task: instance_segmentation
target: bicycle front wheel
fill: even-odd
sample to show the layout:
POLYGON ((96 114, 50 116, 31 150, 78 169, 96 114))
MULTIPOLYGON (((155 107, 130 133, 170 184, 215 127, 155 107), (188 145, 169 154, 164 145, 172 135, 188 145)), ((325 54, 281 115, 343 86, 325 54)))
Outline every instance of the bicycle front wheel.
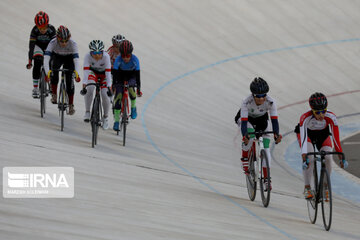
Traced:
POLYGON ((127 98, 125 98, 123 104, 123 109, 121 123, 123 130, 122 128, 123 134, 123 146, 125 146, 126 140, 126 131, 128 120, 128 110, 127 106, 128 106, 127 98))
POLYGON ((322 199, 321 197, 321 201, 323 220, 324 226, 327 232, 330 228, 331 227, 332 215, 332 195, 330 177, 326 169, 323 169, 321 175, 321 180, 322 182, 320 192, 322 199))
POLYGON ((59 109, 61 117, 61 131, 63 131, 64 127, 64 115, 66 108, 66 94, 65 85, 62 81, 60 85, 59 102, 59 109))
POLYGON ((95 97, 93 104, 92 114, 91 115, 91 119, 92 137, 92 149, 97 143, 97 136, 98 130, 99 124, 98 126, 99 118, 99 101, 97 97, 95 97))
POLYGON ((311 184, 311 189, 313 189, 314 194, 313 198, 307 200, 308 215, 311 223, 314 224, 315 224, 317 218, 318 204, 317 198, 318 192, 317 186, 318 180, 317 170, 316 161, 313 162, 314 165, 313 170, 313 174, 311 184))
POLYGON ((269 161, 266 153, 264 149, 262 149, 260 153, 261 164, 260 165, 260 181, 259 181, 261 196, 264 207, 268 207, 270 200, 271 185, 270 180, 270 174, 269 161), (264 176, 264 168, 267 173, 267 176, 264 176))
POLYGON ((41 118, 43 118, 45 112, 46 104, 46 99, 45 101, 46 95, 46 91, 45 74, 43 70, 42 70, 39 84, 40 92, 40 110, 41 118))
POLYGON ((248 193, 249 197, 251 201, 254 201, 256 196, 256 187, 257 189, 256 182, 256 170, 255 166, 256 166, 255 146, 254 143, 250 151, 249 152, 249 167, 248 165, 249 172, 246 176, 246 181, 248 193))

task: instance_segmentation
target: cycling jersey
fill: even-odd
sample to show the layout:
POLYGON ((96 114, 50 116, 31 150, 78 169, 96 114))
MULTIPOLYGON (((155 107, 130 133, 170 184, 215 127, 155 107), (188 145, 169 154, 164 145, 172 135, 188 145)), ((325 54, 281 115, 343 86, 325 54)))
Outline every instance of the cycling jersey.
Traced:
POLYGON ((327 138, 330 134, 328 129, 330 128, 332 134, 333 142, 335 146, 335 150, 338 152, 342 152, 340 141, 339 130, 336 115, 332 112, 328 110, 325 114, 324 119, 320 121, 316 119, 311 110, 302 115, 300 119, 300 142, 301 146, 302 154, 306 154, 308 151, 307 146, 307 142, 313 141, 321 146, 322 142, 321 143, 315 142, 327 138))
POLYGON ((138 90, 140 90, 141 81, 140 80, 140 66, 138 58, 133 54, 132 54, 130 59, 127 63, 123 60, 121 56, 118 56, 115 61, 114 66, 114 76, 113 83, 115 84, 119 83, 123 83, 124 80, 128 81, 132 79, 136 79, 136 85, 138 90))
POLYGON ((265 130, 267 126, 268 112, 270 113, 271 121, 272 119, 273 131, 279 134, 278 116, 277 112, 277 108, 274 99, 267 95, 264 103, 260 105, 256 105, 255 100, 251 93, 247 98, 244 99, 241 108, 240 117, 242 122, 238 122, 244 137, 247 133, 247 121, 260 123, 256 120, 259 119, 264 123, 264 129, 260 130, 265 130))
POLYGON ((79 62, 79 56, 77 44, 71 39, 67 42, 66 46, 62 47, 61 47, 56 38, 55 38, 50 41, 45 51, 44 64, 45 73, 49 71, 49 64, 50 58, 53 54, 63 56, 71 56, 73 60, 75 68, 75 69, 79 74, 79 65, 78 60, 79 62))
POLYGON ((120 53, 115 53, 114 48, 114 46, 111 46, 107 51, 108 55, 109 53, 111 63, 111 67, 113 70, 114 63, 117 57, 120 56, 120 53))
POLYGON ((87 84, 89 79, 89 75, 92 70, 95 74, 104 74, 105 72, 106 78, 107 87, 110 87, 112 82, 111 79, 111 68, 110 57, 108 53, 107 52, 103 52, 103 56, 99 61, 95 60, 91 55, 89 51, 85 56, 84 61, 84 73, 83 84, 87 84))
POLYGON ((49 43, 56 35, 56 29, 50 23, 45 34, 41 34, 37 26, 34 26, 30 34, 29 47, 28 57, 29 59, 33 59, 34 51, 35 46, 38 46, 43 52, 46 49, 49 43))

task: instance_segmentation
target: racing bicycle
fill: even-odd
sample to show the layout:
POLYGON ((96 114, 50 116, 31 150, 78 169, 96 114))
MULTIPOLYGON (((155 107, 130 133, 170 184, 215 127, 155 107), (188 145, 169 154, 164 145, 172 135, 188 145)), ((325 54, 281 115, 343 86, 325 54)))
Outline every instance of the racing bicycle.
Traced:
POLYGON ((309 218, 311 223, 314 224, 317 218, 318 204, 321 203, 323 222, 326 231, 330 231, 329 230, 331 226, 332 216, 332 193, 330 175, 326 169, 325 158, 326 155, 342 155, 342 159, 345 159, 345 155, 340 152, 336 152, 321 151, 317 152, 308 152, 307 156, 314 155, 314 161, 313 174, 311 184, 311 188, 313 192, 313 197, 307 200, 307 205, 309 218), (318 179, 317 161, 321 163, 320 176, 318 179))
POLYGON ((255 136, 254 141, 249 151, 249 165, 248 167, 249 171, 246 175, 246 181, 248 193, 250 200, 254 201, 256 196, 257 184, 259 184, 260 191, 262 200, 264 207, 268 207, 270 200, 270 196, 271 188, 270 181, 271 179, 270 174, 269 159, 264 147, 263 139, 263 135, 270 134, 274 134, 274 131, 257 131, 248 134, 252 137, 255 136), (264 168, 267 174, 265 175, 264 168), (258 147, 255 146, 258 145, 258 147))

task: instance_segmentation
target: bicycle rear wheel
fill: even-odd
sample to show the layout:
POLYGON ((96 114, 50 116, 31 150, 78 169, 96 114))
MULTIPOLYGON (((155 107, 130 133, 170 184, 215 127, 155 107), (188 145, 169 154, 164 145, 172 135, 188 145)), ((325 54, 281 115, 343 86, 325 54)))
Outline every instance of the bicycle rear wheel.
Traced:
POLYGON ((250 151, 249 152, 249 164, 248 168, 249 170, 249 174, 246 175, 246 181, 248 193, 249 197, 251 201, 254 201, 256 196, 256 187, 257 189, 256 182, 256 167, 255 169, 256 163, 255 149, 255 145, 253 142, 253 146, 252 146, 250 151))
POLYGON ((324 226, 326 230, 328 232, 331 226, 332 216, 332 195, 330 177, 326 169, 323 169, 321 175, 321 180, 322 182, 320 191, 321 197, 321 201, 323 220, 324 226))
POLYGON ((97 137, 99 125, 99 98, 96 96, 94 99, 92 112, 91 117, 92 136, 92 149, 97 143, 97 137))
POLYGON ((128 110, 127 106, 128 106, 127 98, 125 98, 123 104, 123 110, 122 114, 121 125, 123 133, 123 146, 125 146, 126 140, 126 131, 128 120, 128 110))
POLYGON ((307 200, 308 215, 311 223, 314 224, 315 224, 317 217, 318 206, 318 202, 317 198, 318 192, 317 185, 318 181, 317 168, 316 161, 313 162, 314 166, 313 169, 313 173, 311 185, 311 189, 313 189, 314 195, 312 199, 307 200))
POLYGON ((59 109, 61 117, 61 131, 63 131, 64 127, 64 115, 66 108, 66 93, 65 86, 63 82, 62 81, 60 85, 59 100, 59 109))
POLYGON ((261 196, 264 207, 268 207, 270 200, 270 194, 271 190, 270 186, 270 174, 269 161, 266 153, 264 149, 262 149, 260 153, 261 164, 260 165, 260 181, 259 181, 261 196), (265 178, 264 175, 264 168, 265 168, 267 172, 267 176, 265 178), (265 186, 265 181, 267 182, 267 186, 265 186), (267 167, 262 167, 265 166, 267 167))

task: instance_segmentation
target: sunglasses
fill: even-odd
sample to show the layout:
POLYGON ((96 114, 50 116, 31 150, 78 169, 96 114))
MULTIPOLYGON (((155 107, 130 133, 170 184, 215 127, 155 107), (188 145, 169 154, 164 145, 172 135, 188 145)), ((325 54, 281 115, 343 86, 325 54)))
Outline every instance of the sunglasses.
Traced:
POLYGON ((99 55, 103 54, 103 51, 91 51, 91 55, 99 55))
POLYGON ((131 54, 127 54, 125 55, 121 55, 122 58, 130 58, 131 56, 131 54))
POLYGON ((325 114, 327 111, 327 109, 322 109, 324 110, 312 110, 313 113, 317 115, 321 114, 325 114))
POLYGON ((66 43, 70 40, 62 40, 58 39, 59 42, 64 43, 66 43))
POLYGON ((259 98, 264 98, 268 95, 266 94, 253 94, 254 97, 259 98))

